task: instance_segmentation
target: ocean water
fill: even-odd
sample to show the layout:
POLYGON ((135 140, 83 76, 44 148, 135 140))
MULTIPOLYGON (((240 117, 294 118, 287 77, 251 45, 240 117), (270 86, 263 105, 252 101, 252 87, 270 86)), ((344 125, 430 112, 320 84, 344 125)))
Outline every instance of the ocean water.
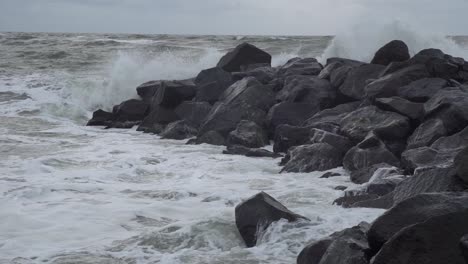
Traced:
POLYGON ((214 66, 226 51, 244 41, 252 43, 272 53, 274 65, 280 65, 295 56, 316 57, 323 60, 331 56, 342 56, 369 61, 377 47, 394 38, 401 38, 409 43, 412 53, 427 47, 438 47, 457 56, 468 54, 468 37, 445 38, 420 36, 398 29, 388 36, 344 35, 335 37, 227 36, 183 36, 161 35, 12 33, 0 33, 0 263, 246 263, 295 263, 296 256, 305 245, 331 233, 377 217, 384 211, 375 209, 345 209, 332 205, 333 200, 341 196, 342 192, 333 189, 338 185, 356 187, 346 176, 320 180, 321 173, 279 174, 278 159, 221 155, 222 147, 206 145, 197 146, 185 145, 185 141, 165 140, 133 130, 104 129, 84 126, 96 108, 110 109, 115 104, 136 96, 135 87, 145 81, 161 79, 180 79, 194 77, 200 70, 214 66), (292 210, 309 218, 310 222, 289 223, 281 221, 272 225, 254 248, 246 249, 234 223, 234 206, 260 191, 269 193, 292 210))

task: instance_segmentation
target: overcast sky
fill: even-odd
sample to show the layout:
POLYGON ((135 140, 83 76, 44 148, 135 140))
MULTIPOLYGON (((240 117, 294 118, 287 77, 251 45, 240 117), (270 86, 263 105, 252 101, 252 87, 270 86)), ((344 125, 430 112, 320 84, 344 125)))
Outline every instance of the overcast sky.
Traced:
POLYGON ((332 35, 345 30, 349 25, 365 21, 370 24, 390 21, 397 19, 418 28, 423 28, 445 34, 468 34, 468 0, 299 0, 0 0, 0 31, 78 32, 158 33, 187 34, 238 34, 287 35, 332 35))

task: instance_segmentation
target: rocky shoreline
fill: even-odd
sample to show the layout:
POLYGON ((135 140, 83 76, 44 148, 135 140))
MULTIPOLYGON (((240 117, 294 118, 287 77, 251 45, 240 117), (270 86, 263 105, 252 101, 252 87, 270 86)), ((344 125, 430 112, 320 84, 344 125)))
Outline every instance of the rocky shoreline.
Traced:
MULTIPOLYGON (((145 83, 136 88, 140 99, 130 99, 114 107, 112 112, 97 110, 87 125, 111 128, 131 128, 137 125, 139 131, 158 134, 163 138, 180 140, 189 139, 188 144, 210 144, 226 146, 225 154, 242 155, 253 157, 281 157, 282 172, 300 172, 325 171, 323 177, 341 176, 327 171, 341 166, 350 173, 351 181, 363 186, 355 190, 344 190, 344 196, 334 201, 339 206, 389 209, 372 223, 365 223, 333 234, 304 247, 297 260, 297 264, 413 264, 468 263, 468 202, 468 167, 464 162, 468 160, 468 63, 464 59, 451 56, 438 49, 425 49, 411 57, 406 43, 395 39, 379 49, 370 63, 341 58, 331 58, 323 65, 313 58, 294 58, 281 67, 271 67, 271 55, 248 43, 241 44, 222 58, 216 67, 204 70, 195 78, 186 80, 156 80, 145 83), (273 152, 263 149, 273 141, 273 152)), ((307 221, 307 219, 290 211, 271 196, 262 192, 238 205, 235 210, 237 227, 247 247, 255 247, 258 236, 273 222, 283 219, 290 221, 307 221)))

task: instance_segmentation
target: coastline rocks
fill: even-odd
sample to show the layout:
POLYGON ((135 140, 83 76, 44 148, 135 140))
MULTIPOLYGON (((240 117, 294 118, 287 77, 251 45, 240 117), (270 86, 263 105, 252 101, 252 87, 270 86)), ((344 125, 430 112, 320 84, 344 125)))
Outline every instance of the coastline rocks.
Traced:
POLYGON ((315 113, 321 110, 333 105, 336 97, 336 90, 332 88, 329 81, 312 76, 300 75, 287 77, 284 83, 284 87, 279 91, 275 99, 280 102, 299 102, 308 103, 317 107, 315 113))
POLYGON ((424 105, 421 103, 415 103, 407 100, 400 97, 392 97, 388 98, 382 98, 376 99, 375 104, 376 106, 385 111, 389 111, 398 113, 409 118, 413 120, 417 120, 421 119, 424 115, 424 105))
POLYGON ((231 73, 228 72, 219 67, 214 67, 212 68, 206 69, 201 71, 197 76, 194 81, 195 85, 196 85, 200 87, 207 84, 214 83, 215 83, 221 86, 225 86, 225 88, 229 87, 233 82, 231 73))
POLYGON ((365 98, 365 93, 364 89, 367 84, 371 80, 377 79, 382 71, 383 71, 385 67, 381 65, 369 64, 364 64, 357 67, 351 69, 348 73, 346 78, 343 83, 339 88, 340 92, 345 95, 356 100, 360 100, 365 98))
POLYGON ((268 113, 267 119, 271 129, 275 130, 274 129, 280 125, 287 124, 287 125, 298 126, 302 125, 304 121, 313 116, 316 112, 317 108, 314 104, 306 103, 283 102, 277 104, 272 107, 268 113))
POLYGON ((281 125, 276 128, 274 138, 274 143, 273 148, 274 152, 286 152, 292 147, 301 145, 305 144, 309 141, 310 135, 310 128, 306 127, 301 127, 286 125, 281 125))
POLYGON ((181 81, 163 81, 160 87, 154 95, 152 104, 155 104, 164 107, 170 108, 174 108, 184 101, 188 101, 195 97, 196 93, 196 87, 192 80, 185 80, 181 81))
POLYGON ((174 110, 178 117, 186 122, 195 128, 199 128, 207 116, 211 109, 211 105, 206 102, 199 102, 187 101, 182 103, 174 110))
POLYGON ((105 110, 99 109, 93 113, 92 119, 89 120, 87 124, 87 126, 106 126, 110 125, 113 121, 114 120, 114 116, 112 113, 104 111, 105 110))
POLYGON ((243 202, 235 207, 235 217, 236 225, 247 247, 253 247, 257 244, 257 239, 272 223, 281 219, 285 219, 291 222, 306 218, 292 212, 272 197, 266 193, 261 192, 243 202))
POLYGON ((267 134, 262 127, 258 126, 255 122, 245 120, 241 120, 234 131, 230 132, 227 139, 228 145, 239 145, 244 146, 250 148, 259 148, 264 146, 269 143, 267 134))
POLYGON ((427 101, 436 93, 449 85, 448 81, 440 78, 425 78, 410 83, 398 89, 398 96, 414 102, 418 102, 423 103, 427 101))
POLYGON ((392 62, 398 62, 405 61, 410 59, 409 49, 407 45, 403 41, 399 40, 393 40, 385 45, 377 51, 374 57, 371 62, 373 64, 379 64, 387 66, 392 62))
POLYGON ((192 137, 196 135, 197 134, 197 130, 193 127, 189 125, 188 125, 185 121, 181 120, 168 124, 161 134, 161 137, 165 139, 173 139, 180 140, 192 137))
POLYGON ((342 153, 345 154, 353 145, 351 141, 347 138, 343 136, 323 130, 314 128, 312 128, 309 133, 309 142, 312 143, 326 143, 334 147, 342 153))
POLYGON ((460 241, 460 248, 465 259, 465 261, 467 261, 468 263, 468 235, 466 235, 462 237, 460 241))
POLYGON ((260 82, 264 84, 269 84, 276 76, 276 69, 269 66, 265 67, 261 67, 252 69, 248 71, 243 72, 239 72, 233 73, 233 79, 236 81, 240 80, 247 77, 253 77, 257 79, 260 82))
POLYGON ((457 175, 467 184, 468 184, 468 148, 466 148, 458 154, 455 159, 455 163, 457 171, 457 175))
POLYGON ((132 99, 125 101, 118 105, 113 108, 113 114, 117 122, 134 121, 139 121, 143 120, 148 113, 149 104, 143 101, 136 99, 132 99))
POLYGON ((179 120, 179 116, 173 111, 175 110, 170 109, 160 106, 156 105, 158 106, 153 107, 151 111, 147 117, 146 115, 146 117, 140 125, 138 129, 140 131, 145 131, 148 129, 150 129, 159 124, 165 125, 166 124, 179 120))
POLYGON ((208 144, 222 146, 222 145, 226 145, 226 141, 224 137, 219 133, 215 131, 209 131, 199 136, 195 139, 189 140, 190 141, 186 143, 189 144, 208 144))
POLYGON ((444 136, 448 133, 446 127, 445 129, 444 123, 441 119, 437 118, 433 118, 426 121, 414 130, 413 134, 408 138, 408 142, 407 149, 411 149, 425 146, 429 146, 439 138, 444 136))
POLYGON ((339 126, 341 123, 342 119, 350 113, 358 109, 360 105, 360 102, 352 102, 350 103, 342 104, 335 107, 323 110, 314 115, 303 123, 304 126, 315 126, 318 124, 325 124, 325 123, 334 125, 339 126))
POLYGON ((161 87, 162 81, 150 81, 142 84, 136 88, 137 92, 137 93, 142 99, 144 101, 148 103, 151 103, 153 97, 156 93, 159 88, 161 87))
POLYGON ((299 58, 295 58, 288 61, 285 65, 280 67, 278 71, 278 76, 282 77, 286 77, 296 75, 311 75, 316 76, 321 72, 323 68, 321 64, 314 58, 305 58, 303 59, 299 58))
POLYGON ((229 52, 221 58, 217 65, 217 66, 228 72, 237 72, 241 71, 241 66, 244 66, 254 64, 265 63, 271 66, 271 55, 264 51, 248 43, 244 43, 239 45, 233 50, 229 52))
POLYGON ((453 133, 459 131, 464 128, 468 125, 468 90, 463 87, 455 87, 453 88, 447 88, 442 90, 438 92, 428 101, 424 105, 426 116, 437 117, 444 121, 444 125, 449 133, 453 133))
POLYGON ((249 148, 244 146, 234 145, 229 145, 226 150, 223 151, 223 154, 236 155, 242 155, 248 157, 259 157, 278 158, 282 156, 280 155, 264 149, 254 148, 249 148))
POLYGON ((343 155, 341 151, 335 148, 328 144, 324 143, 316 143, 318 144, 304 145, 296 147, 289 151, 288 155, 289 159, 285 165, 281 172, 291 172, 300 173, 318 171, 324 171, 338 167, 342 164, 343 155))

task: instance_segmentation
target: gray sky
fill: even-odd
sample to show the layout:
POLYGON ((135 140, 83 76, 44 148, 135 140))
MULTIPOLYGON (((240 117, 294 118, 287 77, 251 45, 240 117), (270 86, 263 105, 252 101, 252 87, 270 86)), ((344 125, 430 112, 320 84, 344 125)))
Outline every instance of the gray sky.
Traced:
POLYGON ((0 31, 80 32, 162 33, 185 34, 240 34, 285 35, 331 35, 344 31, 352 24, 375 23, 388 22, 397 19, 417 28, 434 31, 444 34, 468 34, 468 0, 294 0, 0 0, 0 31))

